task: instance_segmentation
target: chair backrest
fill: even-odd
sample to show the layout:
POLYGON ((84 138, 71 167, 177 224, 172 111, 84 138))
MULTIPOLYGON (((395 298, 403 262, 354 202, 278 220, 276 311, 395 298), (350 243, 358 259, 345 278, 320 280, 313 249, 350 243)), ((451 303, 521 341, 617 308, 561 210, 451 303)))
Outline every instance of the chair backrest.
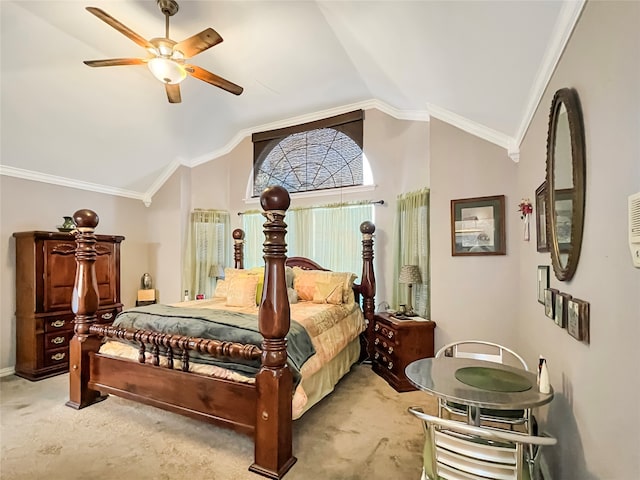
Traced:
POLYGON ((423 455, 423 478, 432 479, 444 478, 454 480, 520 480, 531 476, 534 461, 537 456, 535 450, 544 445, 553 445, 558 442, 555 438, 547 436, 534 436, 498 429, 474 426, 463 423, 426 414, 418 407, 410 407, 408 411, 423 421, 426 437, 423 455), (525 450, 530 453, 525 457, 525 450))
POLYGON ((521 367, 528 371, 528 367, 525 360, 518 354, 509 348, 496 343, 477 340, 465 340, 447 344, 437 351, 435 357, 449 356, 461 358, 470 358, 494 362, 504 364, 511 364, 515 366, 521 367))

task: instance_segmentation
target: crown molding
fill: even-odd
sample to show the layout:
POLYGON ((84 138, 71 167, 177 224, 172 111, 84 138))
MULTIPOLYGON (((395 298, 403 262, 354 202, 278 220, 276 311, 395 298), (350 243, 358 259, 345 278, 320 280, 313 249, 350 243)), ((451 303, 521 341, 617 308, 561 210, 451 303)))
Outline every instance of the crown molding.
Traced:
POLYGON ((142 199, 146 207, 150 206, 152 202, 152 198, 160 189, 164 184, 173 174, 177 169, 186 164, 183 159, 176 159, 167 166, 163 171, 156 179, 151 186, 143 195, 142 199))
POLYGON ((506 149, 509 156, 514 162, 519 162, 519 149, 517 144, 513 138, 503 133, 468 119, 455 113, 433 104, 427 104, 427 108, 431 116, 450 124, 466 132, 506 149))
POLYGON ((85 182, 74 179, 41 173, 4 165, 0 165, 0 175, 9 176, 39 182, 94 192, 140 200, 144 200, 144 193, 117 188, 93 183, 85 182))
POLYGON ((571 36, 586 3, 586 0, 575 0, 564 3, 557 20, 554 32, 531 90, 528 102, 523 115, 522 120, 515 137, 515 141, 518 146, 521 144, 553 74, 571 36))

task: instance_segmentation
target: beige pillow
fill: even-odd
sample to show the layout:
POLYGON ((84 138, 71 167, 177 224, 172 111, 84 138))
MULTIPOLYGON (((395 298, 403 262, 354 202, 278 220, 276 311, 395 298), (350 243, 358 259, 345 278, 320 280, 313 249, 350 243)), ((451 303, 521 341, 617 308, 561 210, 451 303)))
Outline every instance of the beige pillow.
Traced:
POLYGON ((226 304, 227 306, 246 307, 256 307, 256 294, 258 282, 258 275, 234 275, 229 281, 226 304))
POLYGON ((354 299, 353 289, 353 283, 357 276, 354 274, 346 272, 336 272, 313 270, 304 270, 298 267, 294 267, 294 288, 301 300, 313 301, 316 288, 316 283, 321 282, 328 283, 336 283, 340 282, 342 285, 342 303, 353 303, 354 299))
POLYGON ((338 305, 343 303, 343 281, 318 281, 315 286, 313 301, 315 303, 325 303, 338 305))

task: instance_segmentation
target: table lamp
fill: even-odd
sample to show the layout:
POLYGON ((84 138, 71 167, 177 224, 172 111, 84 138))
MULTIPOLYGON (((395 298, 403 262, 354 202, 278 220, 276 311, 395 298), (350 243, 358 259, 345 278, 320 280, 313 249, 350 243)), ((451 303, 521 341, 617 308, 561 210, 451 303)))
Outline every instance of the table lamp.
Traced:
POLYGON ((422 279, 420 273, 418 265, 404 265, 401 269, 399 279, 399 283, 404 283, 408 284, 408 295, 406 307, 406 316, 417 316, 413 311, 412 304, 412 284, 421 283, 422 279))

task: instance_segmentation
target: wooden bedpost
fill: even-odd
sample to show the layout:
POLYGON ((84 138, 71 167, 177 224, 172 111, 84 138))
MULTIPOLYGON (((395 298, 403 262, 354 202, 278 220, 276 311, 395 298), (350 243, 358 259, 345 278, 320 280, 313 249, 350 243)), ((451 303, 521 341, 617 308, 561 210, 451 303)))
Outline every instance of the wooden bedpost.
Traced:
POLYGON ((72 310, 75 314, 74 336, 70 342, 69 350, 70 358, 70 393, 69 400, 65 405, 78 409, 82 408, 103 399, 98 391, 89 389, 88 384, 90 373, 90 363, 89 353, 98 351, 102 339, 89 333, 89 328, 97 319, 96 315, 99 305, 99 295, 95 270, 96 252, 95 248, 96 240, 94 232, 99 220, 98 215, 94 212, 86 209, 75 212, 74 219, 77 226, 76 237, 76 272, 74 288, 72 294, 72 310))
POLYGON ((259 330, 263 337, 262 348, 262 367, 256 377, 257 401, 255 437, 255 459, 249 470, 270 478, 279 479, 289 470, 296 460, 292 452, 292 401, 293 389, 292 374, 288 367, 286 337, 290 327, 290 308, 287 292, 285 276, 286 245, 285 240, 286 231, 285 214, 290 204, 289 194, 284 188, 277 186, 266 188, 261 197, 261 203, 266 219, 264 226, 265 240, 264 245, 265 275, 262 300, 259 311, 259 330))
POLYGON ((244 269, 243 259, 244 255, 243 253, 245 232, 241 229, 238 228, 233 231, 232 234, 234 241, 234 267, 237 269, 244 269))
POLYGON ((375 303, 376 283, 373 265, 373 235, 375 231, 375 226, 371 221, 366 221, 361 224, 360 229, 363 236, 362 243, 362 251, 363 267, 361 281, 361 293, 363 296, 363 311, 367 325, 366 336, 367 344, 366 353, 370 359, 373 354, 374 339, 373 324, 375 308, 375 303))

